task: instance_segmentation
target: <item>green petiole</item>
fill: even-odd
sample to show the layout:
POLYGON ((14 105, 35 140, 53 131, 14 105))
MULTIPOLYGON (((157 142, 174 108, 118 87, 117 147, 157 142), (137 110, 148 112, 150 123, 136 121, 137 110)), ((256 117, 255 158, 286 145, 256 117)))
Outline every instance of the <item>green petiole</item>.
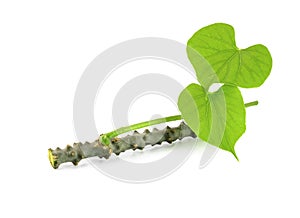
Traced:
MULTIPOLYGON (((179 115, 175 115, 173 116, 172 116, 161 118, 143 122, 120 128, 108 133, 100 135, 99 140, 102 144, 107 145, 109 145, 112 139, 116 137, 121 134, 131 131, 132 131, 146 127, 151 126, 162 123, 170 122, 172 121, 181 120, 183 116, 179 115)), ((249 107, 258 105, 258 101, 254 101, 252 102, 246 103, 245 106, 246 108, 249 107)))
POLYGON ((100 135, 99 139, 102 144, 109 145, 111 139, 121 134, 138 129, 154 125, 173 121, 180 120, 182 119, 181 115, 174 115, 176 116, 172 116, 156 119, 139 123, 131 125, 126 127, 122 127, 111 132, 101 135, 100 135))
POLYGON ((252 102, 246 103, 245 106, 246 108, 249 107, 258 105, 258 101, 254 101, 252 102))

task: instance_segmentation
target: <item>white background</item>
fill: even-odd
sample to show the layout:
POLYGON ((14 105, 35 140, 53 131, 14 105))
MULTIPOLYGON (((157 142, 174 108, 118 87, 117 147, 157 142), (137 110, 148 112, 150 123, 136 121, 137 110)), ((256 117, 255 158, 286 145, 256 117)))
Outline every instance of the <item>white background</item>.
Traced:
MULTIPOLYGON (((0 119, 1 145, 1 174, 0 199, 1 217, 29 216, 34 217, 161 217, 299 217, 300 187, 299 100, 299 41, 298 22, 300 18, 296 1, 263 1, 259 0, 245 1, 168 1, 108 1, 104 3, 97 1, 13 1, 0 2, 0 85, 1 107, 0 119), (143 184, 129 184, 114 180, 102 174, 84 161, 77 168, 67 164, 58 170, 52 170, 47 158, 48 147, 64 146, 77 140, 73 128, 73 99, 77 84, 86 66, 102 51, 122 41, 134 38, 150 36, 168 38, 185 43, 197 29, 215 22, 225 22, 235 26, 237 45, 242 48, 257 43, 265 44, 270 50, 273 57, 273 69, 269 78, 263 86, 255 90, 243 90, 245 100, 260 100, 260 106, 247 109, 247 132, 237 143, 236 150, 241 162, 236 161, 228 152, 219 151, 211 163, 203 169, 198 169, 202 148, 197 149, 186 163, 174 173, 159 181, 143 184)), ((143 121, 159 111, 146 104, 150 97, 155 103, 155 98, 148 96, 144 102, 140 98, 132 108, 129 117, 132 122, 143 121), (137 112, 144 105, 143 113, 137 112)), ((110 131, 112 126, 110 120, 100 125, 99 131, 110 131)), ((94 114, 97 119, 111 116, 111 112, 108 108, 105 114, 94 114)), ((118 86, 111 86, 111 91, 116 90, 118 86)), ((170 103, 170 108, 174 109, 174 105, 170 103)))

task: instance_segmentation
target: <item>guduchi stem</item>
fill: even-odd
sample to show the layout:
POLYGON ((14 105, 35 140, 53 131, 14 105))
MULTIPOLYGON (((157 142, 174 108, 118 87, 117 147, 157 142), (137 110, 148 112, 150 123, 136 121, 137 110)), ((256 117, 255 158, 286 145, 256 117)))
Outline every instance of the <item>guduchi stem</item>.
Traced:
POLYGON ((108 159, 112 153, 119 155, 120 153, 130 149, 134 150, 139 149, 141 150, 148 145, 154 145, 163 143, 165 141, 169 143, 169 144, 179 139, 180 140, 186 137, 191 137, 195 138, 196 136, 192 130, 183 122, 177 127, 172 128, 168 126, 161 130, 154 128, 151 132, 147 129, 142 133, 135 131, 132 135, 128 135, 124 137, 120 138, 115 138, 111 139, 109 145, 105 145, 101 143, 98 139, 93 142, 78 143, 74 143, 73 147, 69 145, 64 149, 57 148, 54 150, 48 148, 48 155, 50 162, 51 166, 56 170, 62 163, 71 162, 76 166, 82 159, 96 156, 108 159))

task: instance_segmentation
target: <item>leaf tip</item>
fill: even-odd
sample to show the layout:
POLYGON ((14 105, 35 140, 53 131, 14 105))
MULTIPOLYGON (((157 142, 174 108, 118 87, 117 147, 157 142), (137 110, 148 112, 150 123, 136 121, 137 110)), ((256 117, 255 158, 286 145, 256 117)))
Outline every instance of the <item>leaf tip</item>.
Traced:
POLYGON ((234 156, 239 163, 239 159, 234 149, 230 152, 234 155, 234 156))

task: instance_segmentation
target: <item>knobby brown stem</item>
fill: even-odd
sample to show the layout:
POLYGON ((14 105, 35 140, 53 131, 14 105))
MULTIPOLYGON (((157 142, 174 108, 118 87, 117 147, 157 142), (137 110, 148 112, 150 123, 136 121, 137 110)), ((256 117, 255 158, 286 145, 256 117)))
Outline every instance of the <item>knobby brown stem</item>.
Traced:
POLYGON ((124 137, 120 138, 114 137, 116 138, 111 139, 109 145, 105 145, 101 143, 98 139, 93 142, 78 143, 74 143, 73 146, 68 145, 65 149, 56 148, 56 150, 48 149, 48 154, 50 162, 53 168, 57 169, 62 163, 71 162, 76 166, 82 159, 96 156, 108 159, 112 153, 118 155, 122 152, 131 149, 135 150, 138 149, 142 150, 145 146, 149 145, 153 146, 165 142, 171 143, 177 140, 180 140, 186 137, 196 137, 195 133, 182 121, 178 127, 167 127, 161 130, 154 128, 151 132, 147 129, 142 133, 135 131, 132 135, 128 135, 124 137))

